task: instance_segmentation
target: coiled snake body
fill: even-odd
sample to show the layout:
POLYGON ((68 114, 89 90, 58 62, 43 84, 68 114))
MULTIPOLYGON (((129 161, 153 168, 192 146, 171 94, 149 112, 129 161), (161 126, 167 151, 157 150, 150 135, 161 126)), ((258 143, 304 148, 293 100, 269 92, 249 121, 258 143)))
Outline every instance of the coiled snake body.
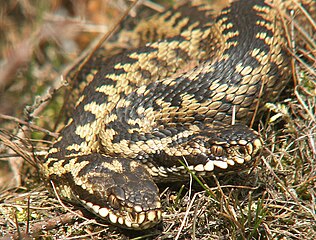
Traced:
POLYGON ((225 170, 251 162, 255 157, 262 145, 259 135, 247 126, 255 113, 266 101, 273 101, 284 87, 289 78, 290 71, 282 25, 278 18, 278 12, 267 3, 261 0, 248 1, 242 0, 233 3, 214 18, 209 7, 203 4, 192 2, 154 17, 139 27, 139 39, 161 39, 113 56, 104 63, 100 62, 92 78, 80 96, 71 118, 50 150, 42 169, 46 178, 53 182, 59 194, 64 198, 79 202, 99 216, 124 228, 141 229, 152 227, 161 220, 161 206, 156 182, 184 178, 188 169, 198 174, 205 174, 217 169, 225 170), (234 117, 235 124, 231 124, 234 117))

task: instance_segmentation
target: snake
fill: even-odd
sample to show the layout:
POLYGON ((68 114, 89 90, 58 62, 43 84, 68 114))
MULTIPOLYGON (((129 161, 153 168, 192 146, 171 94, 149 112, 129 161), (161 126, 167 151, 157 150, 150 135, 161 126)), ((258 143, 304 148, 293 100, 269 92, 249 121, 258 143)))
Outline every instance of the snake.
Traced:
POLYGON ((274 3, 262 0, 237 0, 216 14, 209 5, 201 1, 192 1, 172 8, 143 20, 134 28, 134 46, 108 57, 100 55, 86 70, 85 80, 87 84, 80 94, 69 119, 50 149, 41 168, 44 178, 54 185, 55 190, 61 198, 80 204, 100 218, 120 227, 135 230, 152 228, 162 220, 163 211, 157 184, 164 182, 182 181, 192 174, 208 176, 212 173, 232 171, 251 166, 260 153, 263 146, 263 142, 258 132, 249 127, 255 115, 261 113, 265 103, 276 100, 291 78, 290 58, 287 49, 288 45, 279 12, 274 3))

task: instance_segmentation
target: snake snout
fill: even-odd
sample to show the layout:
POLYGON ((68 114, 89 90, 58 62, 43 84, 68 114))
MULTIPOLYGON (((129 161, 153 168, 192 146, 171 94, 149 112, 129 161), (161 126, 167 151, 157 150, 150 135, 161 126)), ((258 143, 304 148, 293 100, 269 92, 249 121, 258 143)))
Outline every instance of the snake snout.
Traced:
POLYGON ((245 125, 241 124, 230 125, 222 124, 218 124, 214 129, 208 136, 209 139, 208 144, 209 153, 207 153, 209 159, 207 163, 205 164, 204 169, 209 170, 207 169, 213 170, 213 165, 219 167, 217 168, 225 169, 230 166, 239 165, 252 161, 256 156, 262 147, 262 141, 258 133, 252 129, 245 125))
POLYGON ((126 199, 124 203, 126 207, 124 209, 126 213, 125 221, 125 225, 129 228, 138 229, 144 229, 152 227, 161 221, 161 205, 160 201, 159 194, 157 194, 157 187, 150 181, 144 179, 141 183, 136 184, 133 186, 128 186, 126 194, 126 199))
POLYGON ((230 157, 235 163, 242 164, 245 162, 248 162, 252 160, 257 154, 262 147, 262 142, 260 138, 253 138, 255 139, 247 140, 241 140, 237 141, 237 143, 234 141, 227 150, 230 157))
POLYGON ((124 189, 116 186, 108 189, 108 195, 107 202, 109 205, 109 211, 99 211, 99 215, 103 214, 102 218, 107 217, 110 222, 125 228, 136 229, 144 229, 152 227, 158 223, 161 219, 161 205, 159 199, 156 195, 143 189, 144 186, 140 186, 142 189, 142 191, 137 191, 139 190, 137 186, 132 190, 130 185, 124 189), (104 212, 107 212, 105 217, 104 212))
POLYGON ((136 206, 136 208, 132 209, 132 212, 128 212, 126 216, 125 223, 129 228, 140 229, 146 229, 152 227, 158 223, 160 222, 162 213, 160 208, 155 209, 147 211, 143 211, 142 207, 136 206), (136 212, 139 211, 141 212, 136 212))

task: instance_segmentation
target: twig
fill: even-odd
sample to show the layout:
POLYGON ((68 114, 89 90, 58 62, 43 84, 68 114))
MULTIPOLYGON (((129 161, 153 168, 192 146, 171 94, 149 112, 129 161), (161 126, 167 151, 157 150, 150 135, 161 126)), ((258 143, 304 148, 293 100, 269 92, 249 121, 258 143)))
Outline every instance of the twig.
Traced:
POLYGON ((2 114, 0 114, 0 118, 7 120, 13 121, 26 126, 31 128, 32 129, 40 131, 45 133, 55 138, 59 137, 57 133, 54 133, 46 129, 33 124, 28 122, 15 117, 2 114))
POLYGON ((312 122, 313 121, 315 124, 316 122, 316 121, 314 113, 312 113, 302 98, 300 94, 297 89, 296 87, 295 89, 295 94, 297 98, 297 99, 300 104, 304 109, 309 116, 312 122))
POLYGON ((33 157, 29 150, 21 147, 22 143, 20 142, 17 143, 10 140, 7 136, 8 135, 3 134, 1 130, 0 132, 0 142, 1 140, 4 144, 6 146, 14 151, 20 157, 21 157, 35 167, 36 167, 36 161, 33 157))
POLYGON ((189 205, 186 210, 184 217, 182 220, 181 226, 180 227, 175 238, 175 240, 178 240, 182 231, 182 229, 183 229, 191 209, 196 197, 198 194, 199 193, 195 193, 192 198, 189 205))
POLYGON ((155 11, 160 13, 164 11, 164 7, 163 7, 160 5, 151 1, 147 0, 145 0, 144 2, 143 0, 143 5, 144 5, 154 10, 155 10, 155 11))
POLYGON ((232 120, 231 125, 235 125, 236 117, 236 105, 233 105, 232 108, 232 120))
MULTIPOLYGON (((62 207, 74 215, 76 215, 76 216, 81 218, 87 221, 90 221, 91 223, 92 220, 85 217, 84 217, 82 212, 80 211, 80 214, 77 214, 77 211, 79 211, 79 210, 73 211, 62 202, 57 191, 55 187, 55 185, 53 181, 50 181, 50 183, 53 189, 55 195, 58 200, 58 201, 62 207)), ((108 225, 103 224, 99 223, 94 220, 93 221, 94 223, 100 226, 107 227, 108 225)))
POLYGON ((251 127, 249 128, 252 128, 255 121, 256 116, 260 106, 260 100, 262 96, 263 92, 264 84, 263 80, 262 82, 259 93, 258 98, 255 109, 254 113, 249 126, 251 127))
POLYGON ((77 216, 83 216, 82 212, 79 210, 75 210, 77 211, 73 211, 77 214, 75 215, 72 213, 67 213, 60 216, 55 217, 36 223, 32 223, 32 227, 30 228, 30 232, 22 233, 18 230, 17 229, 17 233, 12 234, 8 234, 3 238, 6 239, 30 239, 38 237, 42 234, 43 231, 54 229, 59 226, 62 225, 66 224, 70 224, 77 220, 77 216))
POLYGON ((266 160, 264 156, 262 156, 262 159, 265 165, 268 169, 274 178, 275 178, 282 189, 286 191, 296 203, 299 206, 306 211, 310 213, 313 217, 316 222, 316 216, 311 209, 309 209, 301 204, 298 200, 297 198, 292 191, 291 191, 285 186, 283 182, 275 173, 272 168, 266 160))

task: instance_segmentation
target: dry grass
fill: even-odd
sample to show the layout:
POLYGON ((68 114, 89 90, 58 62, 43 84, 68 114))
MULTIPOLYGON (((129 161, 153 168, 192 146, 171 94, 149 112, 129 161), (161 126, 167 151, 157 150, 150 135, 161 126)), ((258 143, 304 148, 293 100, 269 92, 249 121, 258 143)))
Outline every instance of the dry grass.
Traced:
POLYGON ((127 9, 128 3, 122 0, 116 6, 115 1, 105 4, 101 1, 78 2, 74 7, 69 1, 53 0, 47 5, 34 0, 18 1, 12 0, 1 6, 0 13, 0 48, 1 52, 0 91, 0 238, 57 238, 158 239, 316 239, 316 142, 316 124, 315 120, 316 104, 316 42, 315 37, 316 25, 311 13, 302 14, 305 23, 295 22, 287 30, 293 46, 293 75, 294 81, 284 93, 279 103, 267 104, 267 114, 258 128, 267 145, 256 165, 250 171, 198 180, 193 175, 189 182, 171 187, 161 186, 161 193, 164 211, 164 222, 154 229, 138 232, 122 230, 102 222, 98 222, 82 209, 66 203, 61 205, 58 199, 48 192, 48 187, 42 183, 37 172, 36 161, 47 149, 47 135, 55 136, 55 124, 63 99, 64 89, 61 74, 74 62, 76 58, 99 33, 106 32, 127 9))

